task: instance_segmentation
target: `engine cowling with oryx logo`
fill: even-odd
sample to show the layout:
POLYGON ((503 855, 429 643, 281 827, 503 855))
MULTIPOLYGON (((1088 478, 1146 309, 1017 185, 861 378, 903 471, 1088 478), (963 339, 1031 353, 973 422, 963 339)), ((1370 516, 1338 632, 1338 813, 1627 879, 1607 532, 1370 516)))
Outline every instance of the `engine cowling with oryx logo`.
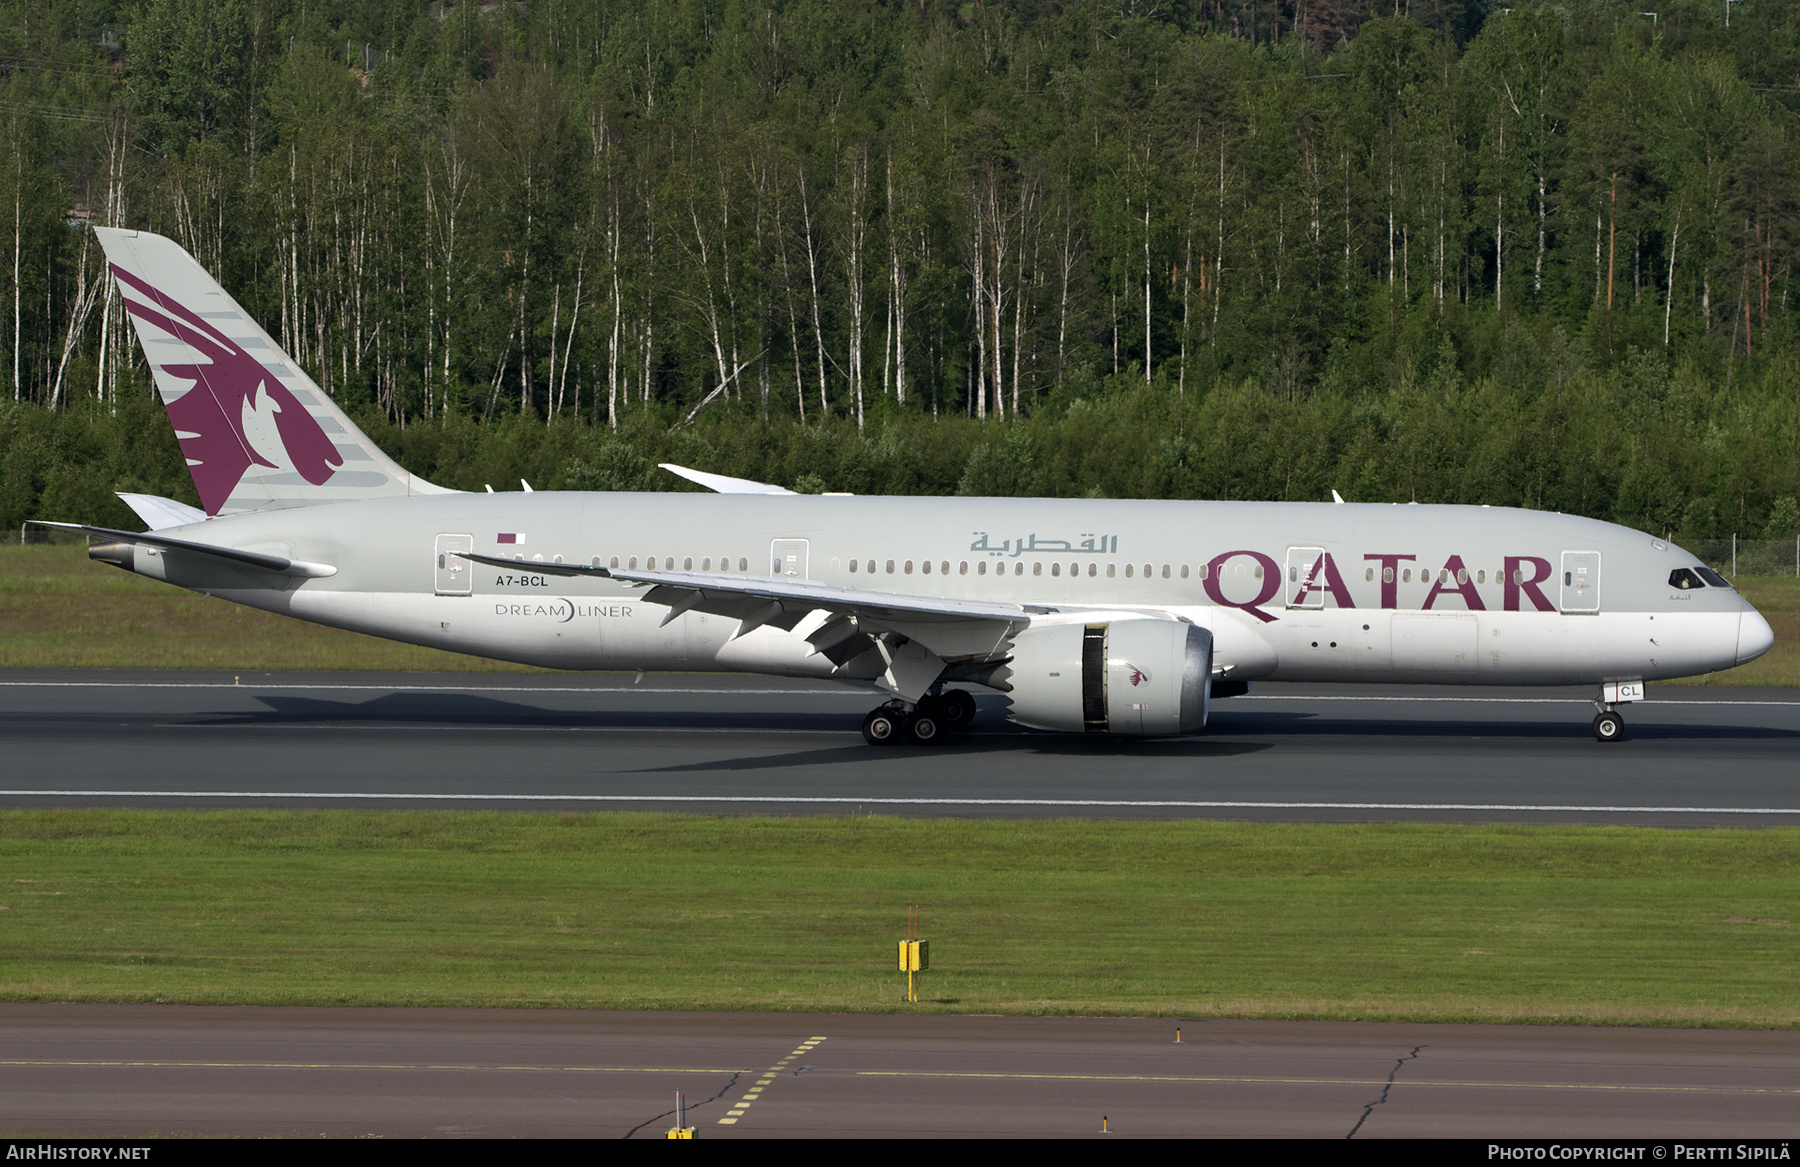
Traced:
POLYGON ((1012 721, 1045 730, 1132 735, 1169 735, 1197 732, 1205 726, 1209 710, 1213 644, 1210 630, 1180 621, 1151 618, 1130 618, 1089 623, 1030 627, 1015 638, 1009 677, 1012 721))

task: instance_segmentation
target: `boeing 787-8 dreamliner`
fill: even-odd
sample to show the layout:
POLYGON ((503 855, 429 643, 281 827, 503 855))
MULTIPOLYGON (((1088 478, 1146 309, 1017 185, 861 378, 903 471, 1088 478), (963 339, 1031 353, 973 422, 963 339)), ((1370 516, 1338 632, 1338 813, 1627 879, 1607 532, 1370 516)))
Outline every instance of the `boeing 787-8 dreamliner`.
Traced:
POLYGON ((1173 735, 1203 729, 1212 697, 1241 693, 1252 680, 1594 686, 1598 740, 1621 737, 1619 705, 1644 698, 1644 682, 1729 668, 1762 655, 1774 643, 1769 624, 1722 578, 1667 540, 1602 521, 1510 508, 1434 505, 815 496, 673 467, 722 493, 460 493, 411 476, 370 441, 193 258, 171 240, 144 232, 96 228, 205 508, 122 494, 151 530, 143 534, 62 523, 99 537, 91 557, 233 603, 406 642, 559 669, 724 670, 874 683, 891 696, 863 719, 868 741, 932 743, 976 714, 966 683, 1006 693, 1015 722, 1079 734, 1173 735))

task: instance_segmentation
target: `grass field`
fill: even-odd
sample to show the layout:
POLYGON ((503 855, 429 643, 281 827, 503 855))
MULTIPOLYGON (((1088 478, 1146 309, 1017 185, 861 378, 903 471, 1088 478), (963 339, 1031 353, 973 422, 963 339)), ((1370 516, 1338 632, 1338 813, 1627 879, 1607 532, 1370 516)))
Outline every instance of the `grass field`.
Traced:
MULTIPOLYGON (((71 544, 0 546, 0 668, 102 667, 261 670, 333 670, 529 672, 529 667, 401 644, 267 614, 201 596, 86 559, 84 546, 71 544)), ((1742 578, 1737 585, 1774 626, 1777 644, 1769 654, 1750 665, 1684 682, 1723 685, 1800 685, 1800 578, 1742 578)))
POLYGON ((932 960, 919 1009, 989 1013, 1057 1012, 1791 1027, 1800 1022, 1800 832, 1578 827, 966 821, 875 818, 734 819, 649 815, 60 810, 0 813, 0 999, 886 1011, 902 1007, 893 951, 911 902, 919 902, 932 960))

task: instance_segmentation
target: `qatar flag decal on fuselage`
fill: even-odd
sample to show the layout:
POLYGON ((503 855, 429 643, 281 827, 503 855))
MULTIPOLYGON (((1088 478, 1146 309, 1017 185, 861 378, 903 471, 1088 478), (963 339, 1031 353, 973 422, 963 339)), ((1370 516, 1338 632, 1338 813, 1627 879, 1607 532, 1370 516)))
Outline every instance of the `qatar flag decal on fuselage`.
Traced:
POLYGON ((206 513, 217 516, 252 465, 271 470, 292 470, 313 486, 324 484, 343 465, 343 457, 312 415, 259 360, 196 313, 114 263, 110 268, 121 283, 145 299, 121 297, 129 313, 188 345, 206 363, 160 363, 159 368, 171 377, 194 382, 193 388, 166 405, 206 513))

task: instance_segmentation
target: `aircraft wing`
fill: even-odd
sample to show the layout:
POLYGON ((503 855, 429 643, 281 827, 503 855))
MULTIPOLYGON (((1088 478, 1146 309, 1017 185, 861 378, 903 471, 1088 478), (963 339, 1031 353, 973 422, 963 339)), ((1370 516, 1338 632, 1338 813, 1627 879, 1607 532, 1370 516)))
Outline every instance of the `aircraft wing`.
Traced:
POLYGON ((839 667, 871 648, 881 653, 891 676, 904 670, 906 640, 927 650, 940 670, 945 661, 983 662, 1005 659, 1013 636, 1031 623, 1032 616, 1057 610, 1041 605, 914 596, 832 586, 806 580, 715 573, 636 570, 518 560, 463 552, 460 557, 491 566, 573 578, 610 578, 649 588, 644 599, 670 608, 665 624, 688 611, 698 611, 740 620, 735 638, 766 624, 790 632, 815 611, 828 613, 827 618, 807 639, 839 667))
POLYGON ((692 469, 663 462, 659 467, 718 493, 733 494, 787 495, 796 493, 779 486, 692 469))

